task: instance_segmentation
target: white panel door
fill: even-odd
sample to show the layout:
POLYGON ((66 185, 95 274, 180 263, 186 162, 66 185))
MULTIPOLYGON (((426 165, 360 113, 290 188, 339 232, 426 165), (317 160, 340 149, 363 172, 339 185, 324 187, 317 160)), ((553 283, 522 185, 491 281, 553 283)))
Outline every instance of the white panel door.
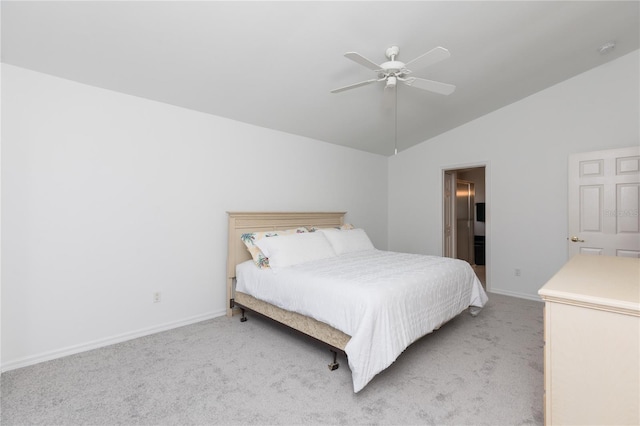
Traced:
POLYGON ((576 154, 569 157, 569 258, 578 253, 598 255, 633 257, 640 257, 640 146, 626 148, 576 154))

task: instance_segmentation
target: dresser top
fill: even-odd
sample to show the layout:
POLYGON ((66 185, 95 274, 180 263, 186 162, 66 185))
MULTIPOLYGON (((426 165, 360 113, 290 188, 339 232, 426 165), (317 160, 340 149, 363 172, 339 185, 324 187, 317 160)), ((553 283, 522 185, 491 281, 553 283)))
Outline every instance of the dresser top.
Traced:
POLYGON ((640 259, 606 256, 576 255, 555 274, 539 291, 540 296, 546 301, 554 301, 573 304, 584 304, 607 310, 612 310, 635 315, 640 315, 640 259))

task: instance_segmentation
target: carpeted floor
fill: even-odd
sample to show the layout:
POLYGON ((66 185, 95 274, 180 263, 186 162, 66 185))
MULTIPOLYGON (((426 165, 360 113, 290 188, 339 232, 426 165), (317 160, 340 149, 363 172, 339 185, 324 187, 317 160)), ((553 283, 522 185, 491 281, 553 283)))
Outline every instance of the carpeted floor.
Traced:
POLYGON ((408 348, 393 365, 379 375, 358 394, 353 393, 350 371, 345 357, 339 357, 340 368, 332 373, 327 367, 332 355, 323 345, 253 315, 244 323, 223 317, 44 363, 3 373, 1 383, 1 421, 3 425, 145 425, 268 424, 517 425, 543 424, 543 303, 490 294, 488 304, 476 318, 464 313, 408 348))

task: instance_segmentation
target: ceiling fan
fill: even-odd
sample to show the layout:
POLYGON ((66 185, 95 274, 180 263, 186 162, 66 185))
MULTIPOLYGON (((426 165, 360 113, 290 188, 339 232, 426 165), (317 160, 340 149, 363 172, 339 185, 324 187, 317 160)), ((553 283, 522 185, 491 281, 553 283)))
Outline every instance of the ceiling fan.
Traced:
POLYGON ((421 78, 408 76, 412 72, 408 68, 410 64, 415 68, 422 68, 437 63, 451 56, 448 50, 442 47, 437 47, 406 63, 395 60, 399 53, 399 48, 395 46, 387 48, 385 55, 390 60, 379 65, 368 59, 356 52, 347 52, 344 56, 363 66, 372 70, 378 74, 376 78, 371 79, 331 90, 331 93, 336 93, 382 81, 386 82, 385 88, 395 88, 398 81, 410 86, 444 95, 449 95, 455 90, 456 86, 451 84, 434 81, 421 78))

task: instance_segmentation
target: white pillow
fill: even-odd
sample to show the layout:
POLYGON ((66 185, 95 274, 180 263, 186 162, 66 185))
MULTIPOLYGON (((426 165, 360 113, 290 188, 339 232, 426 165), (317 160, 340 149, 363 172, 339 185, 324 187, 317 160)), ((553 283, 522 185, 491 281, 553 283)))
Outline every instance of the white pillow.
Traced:
POLYGON ((277 268, 295 265, 297 264, 337 256, 324 234, 320 233, 299 233, 290 235, 276 236, 259 240, 255 243, 269 260, 269 264, 271 268, 277 268))
POLYGON ((359 251, 375 249, 375 248, 364 230, 360 228, 350 230, 324 229, 316 231, 325 235, 331 244, 333 249, 337 255, 359 251))

